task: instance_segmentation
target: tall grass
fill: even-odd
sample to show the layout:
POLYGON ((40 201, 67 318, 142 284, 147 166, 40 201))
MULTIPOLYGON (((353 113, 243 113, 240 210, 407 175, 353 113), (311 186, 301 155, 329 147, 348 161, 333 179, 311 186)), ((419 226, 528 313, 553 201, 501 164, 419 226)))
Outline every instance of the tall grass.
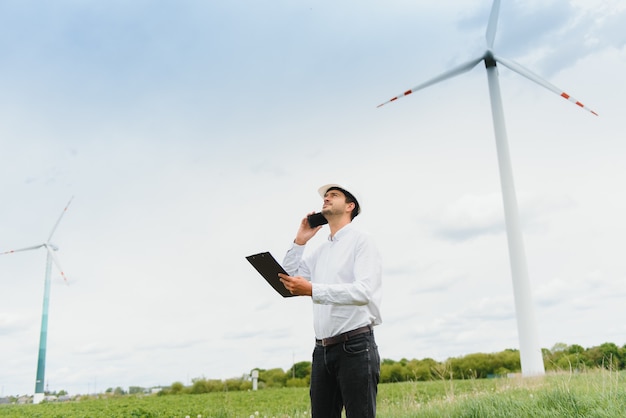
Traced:
POLYGON ((477 417, 622 417, 626 416, 626 386, 624 382, 626 374, 608 370, 597 370, 592 372, 578 373, 557 373, 535 378, 518 378, 459 381, 444 381, 415 384, 400 384, 392 389, 389 385, 381 387, 379 416, 392 418, 425 417, 477 417))

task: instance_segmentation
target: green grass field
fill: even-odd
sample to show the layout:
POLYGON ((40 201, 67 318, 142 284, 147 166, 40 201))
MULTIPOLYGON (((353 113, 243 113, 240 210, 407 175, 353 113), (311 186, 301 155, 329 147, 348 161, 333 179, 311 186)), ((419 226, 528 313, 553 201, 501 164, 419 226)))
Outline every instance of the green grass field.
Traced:
MULTIPOLYGON (((483 379, 385 384, 379 386, 378 417, 477 417, 624 417, 626 413, 626 373, 602 370, 576 374, 564 373, 547 375, 542 378, 483 379)), ((284 388, 244 392, 226 392, 197 395, 147 396, 125 396, 90 399, 66 403, 45 403, 37 405, 0 405, 0 417, 57 417, 61 418, 134 417, 180 417, 201 418, 236 417, 310 417, 308 388, 284 388)))

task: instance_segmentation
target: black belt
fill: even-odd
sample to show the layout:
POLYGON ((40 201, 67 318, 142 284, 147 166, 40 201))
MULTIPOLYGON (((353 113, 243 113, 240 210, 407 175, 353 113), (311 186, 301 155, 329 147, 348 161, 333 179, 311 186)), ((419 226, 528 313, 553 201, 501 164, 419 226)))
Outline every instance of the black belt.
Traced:
POLYGON ((316 345, 324 346, 324 347, 336 344, 347 341, 351 338, 355 336, 367 333, 372 333, 373 331, 371 325, 367 325, 353 330, 342 333, 332 337, 321 339, 316 339, 316 345))

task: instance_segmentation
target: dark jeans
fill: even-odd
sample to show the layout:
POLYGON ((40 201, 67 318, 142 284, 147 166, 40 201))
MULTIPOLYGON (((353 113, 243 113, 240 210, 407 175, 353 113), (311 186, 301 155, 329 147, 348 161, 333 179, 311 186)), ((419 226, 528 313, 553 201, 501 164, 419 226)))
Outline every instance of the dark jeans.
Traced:
POLYGON ((360 418, 375 417, 377 389, 380 373, 380 360, 377 347, 373 333, 359 334, 345 342, 325 347, 317 344, 313 353, 310 394, 313 418, 339 418, 344 405, 347 418, 360 418))

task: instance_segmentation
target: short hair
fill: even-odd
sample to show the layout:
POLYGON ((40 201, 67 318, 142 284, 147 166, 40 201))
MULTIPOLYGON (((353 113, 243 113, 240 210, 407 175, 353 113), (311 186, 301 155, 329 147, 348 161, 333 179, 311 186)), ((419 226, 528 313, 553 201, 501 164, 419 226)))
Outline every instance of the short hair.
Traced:
POLYGON ((346 203, 353 203, 356 205, 355 206, 351 213, 351 220, 353 220, 360 212, 360 206, 356 198, 348 191, 340 187, 333 186, 329 188, 328 188, 326 192, 333 190, 337 190, 341 192, 345 195, 345 199, 346 203))

